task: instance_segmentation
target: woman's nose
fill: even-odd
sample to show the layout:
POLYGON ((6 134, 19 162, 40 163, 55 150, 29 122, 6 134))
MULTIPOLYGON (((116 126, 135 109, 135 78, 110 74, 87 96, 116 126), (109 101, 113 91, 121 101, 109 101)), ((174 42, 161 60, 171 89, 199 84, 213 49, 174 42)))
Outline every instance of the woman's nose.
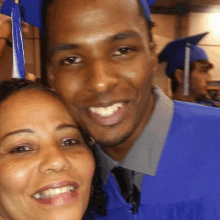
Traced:
POLYGON ((41 173, 51 173, 55 172, 55 173, 67 170, 70 168, 70 162, 69 162, 67 157, 63 150, 60 146, 52 146, 54 147, 50 147, 50 150, 43 152, 39 155, 40 157, 40 162, 39 169, 41 173))

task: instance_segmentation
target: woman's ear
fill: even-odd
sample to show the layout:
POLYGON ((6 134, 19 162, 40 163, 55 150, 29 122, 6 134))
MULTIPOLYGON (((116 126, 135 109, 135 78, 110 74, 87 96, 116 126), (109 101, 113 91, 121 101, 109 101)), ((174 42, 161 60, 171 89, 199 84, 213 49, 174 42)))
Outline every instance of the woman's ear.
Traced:
POLYGON ((174 73, 176 79, 179 84, 183 84, 183 70, 179 69, 176 69, 174 73))

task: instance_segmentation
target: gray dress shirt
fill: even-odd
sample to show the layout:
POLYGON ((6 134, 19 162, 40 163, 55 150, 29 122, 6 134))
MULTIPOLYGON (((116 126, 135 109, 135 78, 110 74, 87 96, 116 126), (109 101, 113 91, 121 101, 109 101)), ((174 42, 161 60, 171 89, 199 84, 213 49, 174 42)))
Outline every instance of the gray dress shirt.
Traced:
POLYGON ((116 161, 110 157, 103 151, 99 145, 97 145, 98 153, 99 160, 102 171, 102 178, 104 182, 106 182, 111 171, 115 167, 119 166, 135 171, 135 177, 134 182, 137 187, 141 190, 141 185, 143 174, 146 174, 154 176, 156 173, 157 168, 160 158, 167 136, 169 129, 173 116, 174 109, 174 105, 173 101, 166 96, 156 85, 153 89, 153 92, 155 100, 155 107, 153 112, 148 123, 140 136, 134 145, 128 153, 122 162, 116 161))

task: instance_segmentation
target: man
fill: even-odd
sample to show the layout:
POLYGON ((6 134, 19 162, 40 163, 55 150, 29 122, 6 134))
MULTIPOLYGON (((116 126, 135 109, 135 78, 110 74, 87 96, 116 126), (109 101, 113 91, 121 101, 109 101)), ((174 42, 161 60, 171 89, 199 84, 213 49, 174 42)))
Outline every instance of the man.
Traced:
POLYGON ((182 101, 195 102, 200 102, 214 105, 214 101, 212 103, 208 93, 208 84, 211 79, 210 71, 213 67, 213 65, 208 59, 207 55, 204 50, 196 45, 207 33, 201 34, 176 40, 169 43, 162 51, 159 55, 159 62, 168 62, 166 72, 167 76, 172 79, 172 87, 173 99, 182 101), (184 88, 185 76, 184 72, 185 70, 184 65, 186 61, 186 53, 187 43, 190 43, 189 50, 190 48, 189 63, 189 90, 188 94, 184 94, 184 88))
POLYGON ((218 171, 220 167, 219 155, 220 151, 219 144, 220 138, 218 134, 220 117, 218 109, 178 102, 174 102, 164 95, 159 88, 153 87, 152 82, 153 74, 156 70, 157 63, 152 40, 150 36, 150 25, 149 6, 149 2, 145 1, 129 0, 114 1, 110 0, 74 0, 52 0, 47 7, 46 26, 46 34, 48 41, 48 79, 53 88, 58 91, 65 101, 71 113, 77 118, 82 128, 92 135, 95 141, 101 146, 97 146, 102 167, 102 175, 105 188, 109 196, 108 212, 105 220, 117 219, 166 220, 182 219, 193 220, 220 219, 219 206, 219 193, 220 175, 218 171), (127 180, 122 179, 123 173, 127 173, 127 180), (124 190, 125 186, 128 190, 128 195, 124 190), (146 10, 142 10, 141 4, 146 10), (116 175, 121 172, 121 176, 116 175))

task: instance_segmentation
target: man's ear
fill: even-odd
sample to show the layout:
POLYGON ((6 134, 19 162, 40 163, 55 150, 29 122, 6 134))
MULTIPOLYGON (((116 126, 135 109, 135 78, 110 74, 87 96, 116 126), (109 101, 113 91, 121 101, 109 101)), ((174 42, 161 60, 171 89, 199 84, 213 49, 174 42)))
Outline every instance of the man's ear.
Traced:
POLYGON ((154 74, 157 70, 158 66, 158 56, 155 51, 156 50, 152 48, 150 51, 151 55, 151 62, 153 69, 154 74))
POLYGON ((176 69, 174 73, 176 79, 179 84, 183 84, 183 70, 179 69, 176 69))
POLYGON ((50 86, 51 87, 54 89, 55 85, 54 80, 54 75, 52 70, 50 69, 52 68, 47 68, 47 79, 50 86))

